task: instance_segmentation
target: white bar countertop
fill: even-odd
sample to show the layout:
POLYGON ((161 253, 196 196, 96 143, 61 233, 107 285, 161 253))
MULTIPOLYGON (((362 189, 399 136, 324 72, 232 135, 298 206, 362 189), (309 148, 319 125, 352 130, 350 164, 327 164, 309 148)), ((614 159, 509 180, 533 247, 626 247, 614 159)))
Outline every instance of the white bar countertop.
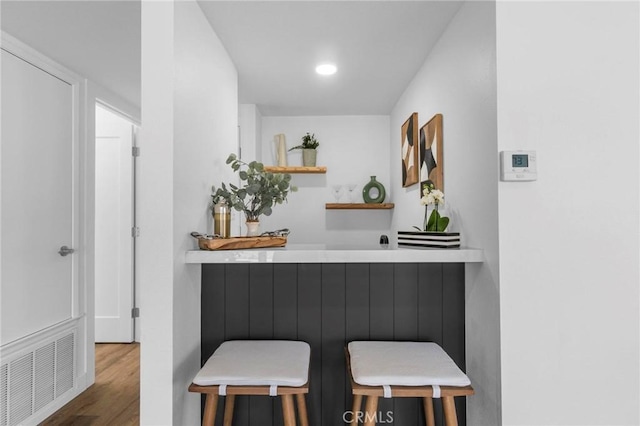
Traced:
POLYGON ((241 250, 195 250, 187 251, 185 257, 185 264, 198 264, 211 263, 215 264, 240 263, 480 263, 485 261, 483 250, 472 248, 451 249, 405 248, 384 247, 379 245, 357 245, 289 244, 285 247, 241 250))

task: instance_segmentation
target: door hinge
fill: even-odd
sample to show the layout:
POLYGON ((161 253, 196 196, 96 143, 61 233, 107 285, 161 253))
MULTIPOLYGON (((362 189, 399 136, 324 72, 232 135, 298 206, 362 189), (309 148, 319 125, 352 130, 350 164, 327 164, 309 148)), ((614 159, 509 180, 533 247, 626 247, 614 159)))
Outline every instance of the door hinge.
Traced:
POLYGON ((140 155, 140 148, 136 146, 133 146, 132 149, 132 156, 135 157, 139 157, 140 155))
POLYGON ((140 228, 138 227, 132 227, 131 230, 131 236, 134 238, 136 238, 140 236, 140 228))
POLYGON ((133 308, 132 309, 131 314, 132 318, 138 318, 140 315, 140 309, 137 307, 133 308))

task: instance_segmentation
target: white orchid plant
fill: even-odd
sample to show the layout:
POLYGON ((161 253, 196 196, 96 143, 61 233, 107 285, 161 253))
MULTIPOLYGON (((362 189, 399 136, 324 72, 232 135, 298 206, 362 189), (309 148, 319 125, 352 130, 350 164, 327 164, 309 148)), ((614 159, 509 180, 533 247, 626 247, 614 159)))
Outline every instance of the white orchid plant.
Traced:
POLYGON ((441 216, 438 210, 440 206, 444 205, 444 193, 440 190, 435 188, 434 184, 430 181, 426 181, 423 185, 422 196, 420 200, 421 205, 425 206, 425 212, 424 221, 422 229, 415 226, 413 227, 421 231, 432 232, 444 232, 449 224, 449 218, 447 217, 441 216), (429 206, 434 206, 430 215, 428 214, 429 206))

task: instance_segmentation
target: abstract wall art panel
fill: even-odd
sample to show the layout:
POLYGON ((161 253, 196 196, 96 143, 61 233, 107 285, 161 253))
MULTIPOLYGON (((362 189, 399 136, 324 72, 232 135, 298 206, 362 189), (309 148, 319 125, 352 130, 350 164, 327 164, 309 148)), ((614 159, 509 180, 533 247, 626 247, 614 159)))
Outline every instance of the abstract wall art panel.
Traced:
MULTIPOLYGON (((435 188, 444 191, 443 156, 443 118, 442 114, 435 114, 424 126, 420 128, 419 135, 419 175, 421 189, 425 182, 429 180, 434 184, 435 188)), ((419 196, 422 197, 422 192, 421 190, 419 196)))
POLYGON ((402 166, 402 186, 407 187, 418 183, 419 172, 418 163, 418 113, 413 113, 404 123, 401 128, 401 144, 402 166))

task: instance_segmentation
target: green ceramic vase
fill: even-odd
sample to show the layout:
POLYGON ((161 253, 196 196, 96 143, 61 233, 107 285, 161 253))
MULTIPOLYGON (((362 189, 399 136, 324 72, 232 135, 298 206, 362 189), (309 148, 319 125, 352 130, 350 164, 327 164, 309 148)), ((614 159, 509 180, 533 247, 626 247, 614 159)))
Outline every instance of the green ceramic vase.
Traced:
POLYGON ((378 204, 383 202, 385 198, 386 194, 384 186, 376 180, 376 176, 371 176, 370 180, 363 188, 363 198, 366 204, 376 203, 378 204))

